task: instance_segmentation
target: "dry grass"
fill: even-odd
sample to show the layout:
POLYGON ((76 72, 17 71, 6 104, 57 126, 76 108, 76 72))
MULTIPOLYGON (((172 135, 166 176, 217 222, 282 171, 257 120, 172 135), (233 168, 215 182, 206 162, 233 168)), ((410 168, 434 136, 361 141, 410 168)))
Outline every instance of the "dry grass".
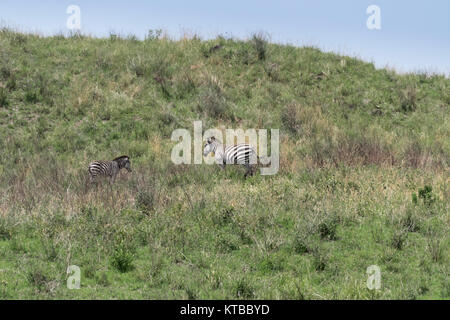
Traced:
POLYGON ((108 39, 95 39, 85 36, 42 38, 2 30, 0 34, 2 67, 0 74, 0 164, 0 278, 0 298, 53 298, 238 299, 248 297, 259 299, 298 298, 306 299, 447 298, 445 279, 448 256, 448 183, 448 79, 434 76, 421 81, 422 77, 377 70, 370 64, 310 48, 296 48, 271 44, 257 37, 249 41, 220 38, 205 42, 195 38, 176 41, 152 32, 146 41, 113 35, 108 39), (244 181, 242 168, 195 165, 172 165, 170 133, 176 128, 192 129, 193 120, 203 120, 204 128, 280 128, 280 171, 274 176, 254 176, 244 181), (133 173, 122 172, 113 186, 105 182, 95 187, 88 183, 87 164, 94 159, 109 159, 125 153, 131 156, 133 173), (365 269, 375 263, 383 269, 383 290, 374 295, 365 288, 365 269), (79 265, 82 271, 81 289, 76 292, 65 289, 67 265, 79 265), (404 283, 421 283, 420 288, 413 285, 405 288, 404 283))

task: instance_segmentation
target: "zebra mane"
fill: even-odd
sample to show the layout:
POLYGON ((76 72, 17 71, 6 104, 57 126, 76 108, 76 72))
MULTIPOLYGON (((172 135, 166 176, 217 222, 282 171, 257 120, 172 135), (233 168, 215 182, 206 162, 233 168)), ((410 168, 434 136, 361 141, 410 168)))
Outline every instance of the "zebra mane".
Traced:
POLYGON ((126 158, 130 158, 126 155, 121 155, 123 156, 118 157, 112 160, 114 161, 118 161, 122 160, 126 158))
POLYGON ((219 144, 223 145, 223 143, 218 139, 213 136, 211 137, 207 140, 211 140, 211 143, 216 142, 219 144))

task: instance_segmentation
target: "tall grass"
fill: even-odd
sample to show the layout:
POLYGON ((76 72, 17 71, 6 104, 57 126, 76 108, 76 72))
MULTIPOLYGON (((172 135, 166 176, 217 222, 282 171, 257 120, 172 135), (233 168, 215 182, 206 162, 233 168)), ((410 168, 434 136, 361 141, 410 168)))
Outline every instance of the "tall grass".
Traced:
POLYGON ((262 299, 310 299, 325 298, 356 299, 449 298, 447 281, 449 212, 448 208, 449 120, 449 79, 438 75, 398 74, 385 70, 376 70, 372 64, 307 47, 297 48, 272 44, 260 34, 247 41, 221 38, 202 42, 196 37, 175 42, 157 31, 149 33, 145 41, 112 33, 108 39, 97 39, 82 35, 42 37, 1 29, 0 34, 0 252, 0 298, 41 298, 262 299), (177 128, 191 128, 194 120, 202 120, 205 128, 281 128, 280 170, 276 176, 256 176, 244 181, 239 167, 223 170, 207 165, 174 165, 170 160, 172 131, 177 128), (115 184, 89 185, 86 165, 92 160, 112 159, 122 154, 130 154, 133 172, 120 174, 115 184), (366 267, 375 264, 382 268, 382 290, 374 295, 365 288, 366 267), (82 268, 81 290, 70 290, 65 287, 67 266, 75 264, 82 268))

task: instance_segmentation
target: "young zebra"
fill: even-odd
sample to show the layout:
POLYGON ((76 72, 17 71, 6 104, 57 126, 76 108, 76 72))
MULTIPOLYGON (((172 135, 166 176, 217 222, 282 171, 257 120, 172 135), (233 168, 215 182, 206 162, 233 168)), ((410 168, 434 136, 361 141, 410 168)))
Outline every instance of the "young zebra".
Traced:
POLYGON ((89 164, 90 183, 94 182, 97 176, 101 176, 110 177, 110 184, 114 183, 117 175, 122 168, 126 168, 128 172, 131 172, 130 162, 129 157, 124 155, 116 158, 111 161, 94 161, 89 164))
POLYGON ((215 158, 216 162, 220 165, 222 169, 225 169, 226 164, 234 164, 243 165, 247 168, 244 176, 245 179, 249 174, 252 175, 254 174, 252 166, 257 164, 258 157, 255 148, 250 145, 246 143, 236 144, 238 145, 225 146, 215 139, 215 137, 210 137, 207 141, 204 147, 203 154, 205 157, 210 153, 215 153, 215 158))

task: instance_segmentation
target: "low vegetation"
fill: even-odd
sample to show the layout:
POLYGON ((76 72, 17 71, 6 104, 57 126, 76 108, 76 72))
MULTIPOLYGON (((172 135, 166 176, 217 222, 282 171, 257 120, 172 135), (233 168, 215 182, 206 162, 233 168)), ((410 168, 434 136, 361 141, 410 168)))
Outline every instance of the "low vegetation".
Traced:
POLYGON ((1 29, 0 40, 0 299, 373 299, 450 299, 449 264, 449 240, 450 80, 438 74, 399 74, 350 57, 321 52, 317 48, 270 44, 262 33, 245 41, 220 37, 205 42, 196 37, 174 41, 155 30, 143 41, 114 34, 103 40, 82 35, 45 37, 1 29), (244 180, 242 168, 221 169, 206 165, 174 165, 169 158, 174 145, 169 136, 175 128, 193 129, 194 120, 203 120, 203 128, 280 128, 280 171, 275 176, 255 176, 244 180), (125 153, 131 157, 133 173, 122 172, 114 185, 89 186, 87 167, 91 160, 110 160, 125 153), (381 267, 381 290, 368 290, 366 268, 372 264, 381 267), (81 289, 68 289, 66 269, 73 264, 81 269, 81 289))

